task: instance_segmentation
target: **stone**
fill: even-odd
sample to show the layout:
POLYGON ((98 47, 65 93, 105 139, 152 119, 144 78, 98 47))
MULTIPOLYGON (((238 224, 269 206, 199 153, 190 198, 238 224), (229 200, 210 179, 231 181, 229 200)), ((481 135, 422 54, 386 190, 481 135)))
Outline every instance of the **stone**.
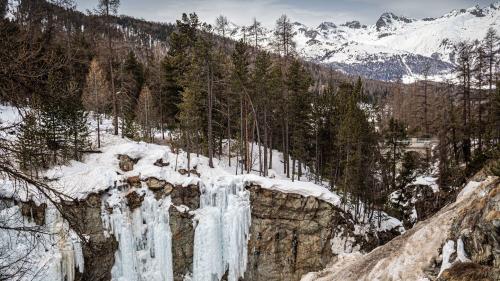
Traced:
POLYGON ((133 170, 134 164, 140 159, 134 159, 128 156, 128 155, 127 155, 122 154, 118 155, 119 164, 119 168, 123 171, 125 172, 133 170))
POLYGON ((90 194, 86 200, 81 200, 68 202, 64 202, 63 209, 70 226, 78 233, 79 233, 88 240, 82 245, 85 267, 84 272, 75 271, 75 280, 80 281, 86 280, 101 281, 106 281, 111 280, 111 269, 114 265, 115 253, 118 247, 118 243, 113 235, 105 235, 101 213, 101 194, 90 194))
POLYGON ((456 263, 450 268, 444 271, 438 279, 438 281, 468 281, 472 280, 479 281, 489 281, 500 280, 500 269, 494 269, 474 263, 466 262, 468 263, 456 263))
POLYGON ((188 172, 192 175, 197 175, 195 176, 200 177, 200 173, 196 170, 194 169, 192 169, 188 172))
POLYGON ((131 211, 141 206, 145 195, 140 196, 137 192, 133 191, 126 195, 127 201, 127 205, 131 211))
POLYGON ((172 204, 179 206, 183 205, 188 207, 189 209, 194 210, 199 208, 200 198, 200 191, 198 185, 190 185, 186 186, 176 185, 173 189, 170 195, 171 196, 172 204))
POLYGON ((250 192, 252 223, 250 229, 250 239, 248 245, 248 258, 247 269, 245 273, 245 280, 299 280, 303 274, 324 268, 333 258, 330 241, 334 234, 334 226, 341 224, 347 224, 347 220, 343 217, 343 213, 330 204, 313 197, 305 197, 295 194, 288 194, 261 188, 257 186, 252 186, 248 188, 250 192))
POLYGON ((188 174, 188 170, 184 169, 179 169, 178 171, 181 175, 185 175, 188 174))
POLYGON ((156 166, 161 167, 165 167, 170 165, 170 163, 168 162, 164 163, 163 160, 164 159, 159 158, 161 159, 156 160, 154 164, 156 166))
POLYGON ((185 275, 192 272, 194 243, 194 229, 192 219, 193 215, 189 214, 189 212, 179 212, 175 206, 171 206, 169 210, 170 218, 170 226, 172 237, 172 249, 173 267, 174 281, 183 281, 185 275))
POLYGON ((40 226, 44 224, 45 222, 45 213, 47 205, 44 203, 37 205, 34 201, 30 200, 30 201, 20 203, 20 207, 22 215, 28 218, 29 221, 33 220, 36 224, 40 226))
POLYGON ((127 178, 127 182, 131 187, 135 187, 137 188, 141 187, 141 181, 139 176, 131 176, 133 177, 129 177, 127 178))
POLYGON ((164 180, 160 180, 154 177, 149 177, 146 181, 146 183, 149 189, 153 191, 158 191, 162 190, 165 186, 166 185, 166 181, 164 180))
POLYGON ((456 239, 461 238, 464 243, 464 249, 470 259, 475 264, 488 267, 492 270, 495 268, 500 270, 500 216, 498 215, 500 208, 500 178, 498 178, 487 187, 488 192, 483 197, 477 198, 471 202, 470 207, 459 213, 453 224, 450 239, 456 239))

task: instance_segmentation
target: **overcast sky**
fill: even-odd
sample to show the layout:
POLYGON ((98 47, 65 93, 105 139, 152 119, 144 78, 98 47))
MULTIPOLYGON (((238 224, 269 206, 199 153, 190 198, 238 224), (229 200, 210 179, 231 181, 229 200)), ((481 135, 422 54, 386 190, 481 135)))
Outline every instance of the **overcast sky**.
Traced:
MULTIPOLYGON (((273 26, 276 19, 284 13, 291 17, 293 21, 298 21, 312 27, 324 21, 331 21, 337 24, 352 20, 358 20, 367 25, 374 24, 381 14, 388 11, 414 18, 437 17, 454 9, 471 7, 477 4, 484 6, 491 4, 495 0, 366 0, 263 0, 121 0, 121 5, 119 9, 119 13, 149 20, 165 22, 173 22, 180 17, 183 12, 196 12, 203 21, 213 23, 217 15, 224 14, 231 21, 239 25, 249 25, 254 16, 266 26, 273 26)), ((77 0, 77 9, 84 11, 94 7, 99 0, 77 0)))

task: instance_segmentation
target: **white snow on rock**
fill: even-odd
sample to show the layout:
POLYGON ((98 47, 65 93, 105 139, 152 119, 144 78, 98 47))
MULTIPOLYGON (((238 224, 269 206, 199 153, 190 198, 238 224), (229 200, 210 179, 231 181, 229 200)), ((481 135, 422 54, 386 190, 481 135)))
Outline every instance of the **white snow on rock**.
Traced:
MULTIPOLYGON (((82 200, 95 193, 103 193, 102 220, 108 235, 113 235, 120 245, 115 254, 115 263, 112 269, 112 281, 169 281, 173 279, 172 264, 172 245, 169 221, 170 195, 158 200, 144 182, 151 176, 177 186, 198 185, 201 193, 199 209, 193 210, 195 231, 193 272, 187 277, 194 281, 205 281, 228 273, 228 281, 236 281, 245 274, 247 261, 247 247, 251 218, 248 186, 253 184, 275 191, 316 197, 337 207, 341 207, 340 197, 325 187, 309 182, 308 171, 303 167, 304 175, 301 181, 287 179, 283 172, 283 155, 273 149, 273 169, 268 170, 273 178, 260 177, 254 170, 251 174, 235 175, 235 166, 228 166, 228 158, 214 159, 214 168, 209 167, 207 157, 191 154, 191 162, 188 168, 186 151, 175 153, 169 146, 138 142, 112 135, 109 131, 111 124, 106 118, 102 127, 100 153, 86 154, 82 162, 71 161, 65 165, 56 166, 43 173, 49 186, 71 198, 82 200), (133 191, 145 196, 141 206, 131 211, 124 196, 133 191), (126 155, 136 160, 132 170, 124 172, 119 167, 119 155, 126 155), (127 179, 136 176, 141 180, 141 187, 126 187, 127 179), (181 175, 180 169, 195 170, 198 175, 181 175), (154 165, 161 158, 163 165, 154 165)), ((84 270, 83 257, 80 242, 72 236, 65 239, 66 243, 55 243, 47 247, 50 254, 41 251, 32 258, 39 264, 32 268, 39 270, 44 269, 53 280, 61 280, 52 276, 65 276, 70 281, 75 277, 74 269, 84 270)), ((33 186, 19 186, 7 179, 0 179, 0 196, 23 201, 32 200, 37 204, 46 203, 48 199, 41 196, 33 186)), ((404 231, 400 221, 381 213, 381 226, 374 226, 380 230, 400 228, 404 231)), ((356 230, 360 234, 369 229, 372 222, 367 222, 356 230)), ((254 163, 258 161, 258 146, 253 147, 254 163)), ((173 206, 187 212, 187 206, 173 206)), ((8 113, 8 120, 14 119, 15 114, 8 113)), ((60 227, 67 224, 58 220, 60 227)), ((55 196, 52 200, 61 200, 55 196)))
POLYGON ((490 177, 479 183, 474 182, 467 185, 462 195, 457 198, 456 202, 445 207, 435 215, 427 220, 418 223, 411 229, 382 246, 376 248, 370 253, 363 255, 357 253, 345 254, 323 271, 305 274, 301 281, 328 281, 332 280, 355 281, 391 280, 395 281, 412 280, 426 280, 425 271, 438 257, 442 253, 442 263, 441 272, 448 268, 455 262, 464 262, 468 260, 463 247, 463 242, 460 238, 456 243, 447 239, 454 219, 461 211, 467 209, 475 198, 480 198, 485 191, 486 187, 494 181, 495 177, 490 177), (453 252, 457 252, 457 260, 450 260, 453 252))
POLYGON ((42 281, 46 280, 61 281, 74 281, 77 269, 80 273, 84 271, 84 263, 82 250, 80 241, 77 235, 72 231, 53 205, 49 205, 46 210, 45 217, 46 224, 41 227, 36 226, 34 222, 23 216, 18 205, 8 206, 8 202, 1 202, 0 204, 7 204, 0 208, 0 220, 4 223, 1 225, 11 227, 12 230, 3 229, 0 232, 0 266, 5 274, 16 274, 14 280, 25 281, 42 281), (13 229, 17 227, 23 227, 31 231, 20 231, 13 229), (24 259, 22 263, 15 263, 19 259, 24 259), (27 259, 24 258, 28 255, 27 259))

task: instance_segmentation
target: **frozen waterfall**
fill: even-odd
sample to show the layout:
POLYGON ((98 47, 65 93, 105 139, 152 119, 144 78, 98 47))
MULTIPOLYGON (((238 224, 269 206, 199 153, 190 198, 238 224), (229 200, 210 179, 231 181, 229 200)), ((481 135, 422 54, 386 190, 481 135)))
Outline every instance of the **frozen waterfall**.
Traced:
POLYGON ((152 192, 146 189, 142 189, 137 192, 142 192, 145 196, 140 208, 130 211, 125 198, 117 192, 112 194, 107 200, 113 208, 112 214, 108 214, 103 211, 103 222, 114 235, 119 244, 119 248, 115 254, 115 263, 112 269, 112 281, 173 281, 171 241, 171 233, 169 223, 169 217, 170 197, 157 200, 152 192))
POLYGON ((247 245, 251 220, 249 192, 245 190, 243 181, 239 178, 233 178, 229 181, 216 181, 201 186, 200 209, 196 210, 195 220, 197 224, 195 230, 193 272, 192 281, 219 281, 227 270, 229 281, 236 281, 244 275, 247 262, 247 245))

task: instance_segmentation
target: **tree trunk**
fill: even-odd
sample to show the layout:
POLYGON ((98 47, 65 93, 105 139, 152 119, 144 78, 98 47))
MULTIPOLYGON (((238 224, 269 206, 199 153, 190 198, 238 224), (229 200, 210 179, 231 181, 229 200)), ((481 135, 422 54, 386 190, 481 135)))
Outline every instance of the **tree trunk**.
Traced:
POLYGON ((210 168, 214 168, 213 163, 213 141, 212 122, 212 105, 213 99, 212 94, 213 96, 212 85, 212 78, 213 80, 211 67, 209 64, 208 77, 208 146, 209 162, 209 166, 210 168))

